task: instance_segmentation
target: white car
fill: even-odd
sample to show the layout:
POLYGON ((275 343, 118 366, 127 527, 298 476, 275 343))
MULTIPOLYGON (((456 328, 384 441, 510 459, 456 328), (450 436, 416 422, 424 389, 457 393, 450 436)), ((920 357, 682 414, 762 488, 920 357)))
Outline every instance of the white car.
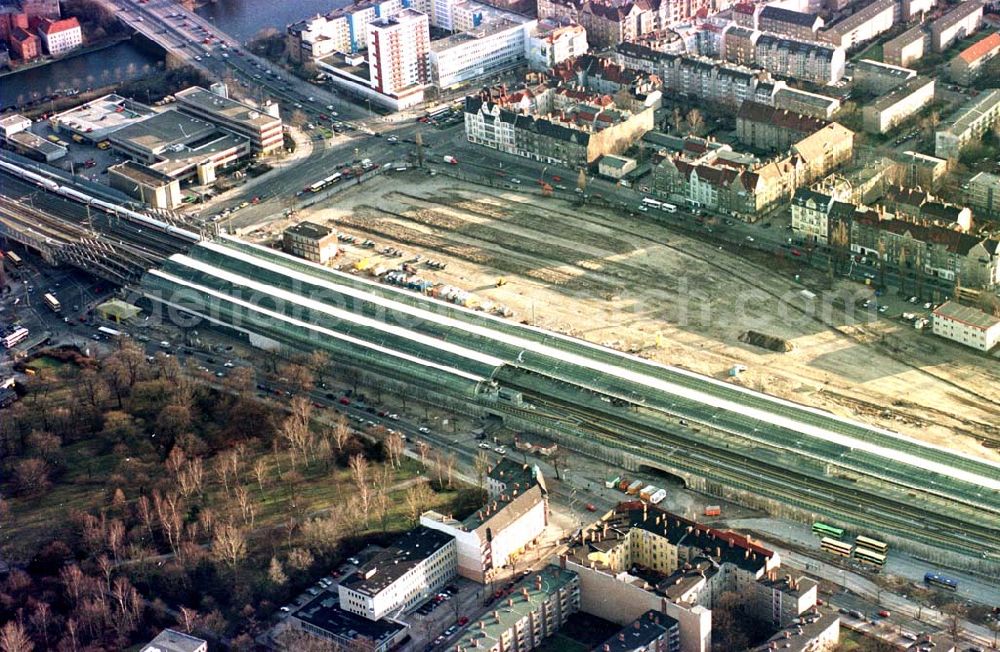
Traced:
POLYGON ((514 184, 519 185, 521 184, 521 181, 517 178, 510 178, 510 182, 514 184))
POLYGON ((429 428, 423 426, 418 429, 420 431, 418 432, 425 433, 423 434, 429 433, 429 428))
POLYGON ((481 442, 478 447, 481 449, 489 450, 491 447, 489 443, 485 442, 481 442))

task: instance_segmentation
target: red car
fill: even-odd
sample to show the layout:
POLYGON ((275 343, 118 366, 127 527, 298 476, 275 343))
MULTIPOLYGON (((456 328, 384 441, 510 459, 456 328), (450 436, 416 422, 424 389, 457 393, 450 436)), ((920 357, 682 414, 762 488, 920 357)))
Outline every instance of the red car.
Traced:
POLYGON ((887 610, 883 609, 878 612, 879 617, 888 618, 891 616, 891 612, 887 610))
POLYGON ((350 405, 351 403, 350 399, 346 397, 342 397, 339 399, 339 403, 346 406, 346 405, 350 405))
POLYGON ((587 503, 585 506, 586 509, 591 512, 595 512, 596 510, 596 506, 591 503, 587 503))
POLYGON ((469 618, 464 616, 463 616, 458 619, 457 623, 459 626, 463 626, 469 622, 469 618))
POLYGON ((791 254, 794 256, 802 256, 802 252, 797 249, 793 248, 792 250, 791 248, 791 254))

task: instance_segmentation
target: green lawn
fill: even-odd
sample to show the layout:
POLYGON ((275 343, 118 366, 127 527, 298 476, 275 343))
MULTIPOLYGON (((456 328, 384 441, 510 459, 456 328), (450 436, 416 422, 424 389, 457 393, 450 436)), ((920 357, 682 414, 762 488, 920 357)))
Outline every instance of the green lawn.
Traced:
POLYGON ((537 652, 585 652, 590 648, 582 643, 568 637, 561 633, 558 633, 547 639, 537 648, 537 652))

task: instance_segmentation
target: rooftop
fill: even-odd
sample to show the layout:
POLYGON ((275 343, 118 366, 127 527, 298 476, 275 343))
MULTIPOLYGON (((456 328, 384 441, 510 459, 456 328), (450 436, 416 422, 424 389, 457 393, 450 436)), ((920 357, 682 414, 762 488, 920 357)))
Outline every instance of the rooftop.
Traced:
POLYGON ((957 55, 962 60, 967 63, 973 63, 987 55, 993 53, 1000 48, 1000 33, 994 32, 987 36, 967 48, 957 55))
POLYGON ((823 109, 828 109, 832 105, 839 106, 840 100, 836 98, 816 93, 813 93, 786 86, 778 89, 775 93, 775 101, 779 101, 782 99, 793 99, 798 102, 818 108, 823 109))
POLYGON ((451 648, 457 650, 490 649, 495 645, 502 635, 539 608, 541 603, 554 594, 576 582, 578 577, 576 573, 551 565, 539 571, 528 575, 515 585, 509 597, 497 602, 492 609, 478 620, 471 622, 451 648))
POLYGON ((373 643, 376 648, 396 637, 407 625, 387 619, 373 621, 340 608, 337 596, 327 591, 323 591, 293 614, 294 617, 308 625, 344 638, 355 639, 364 638, 373 643))
POLYGON ((932 314, 957 321, 981 330, 985 330, 996 326, 1000 323, 1000 319, 986 313, 976 308, 961 305, 953 301, 948 301, 937 308, 932 314))
POLYGON ((600 161, 600 164, 617 169, 621 169, 630 163, 635 161, 632 159, 607 154, 603 156, 600 161))
POLYGON ((50 141, 29 131, 25 130, 8 136, 8 140, 24 148, 34 150, 47 156, 58 154, 63 155, 67 152, 66 148, 50 141))
POLYGON ((794 11, 774 6, 767 6, 761 12, 759 17, 762 21, 768 19, 808 27, 813 27, 818 19, 816 15, 808 13, 794 11))
POLYGON ((350 590, 372 596, 382 591, 418 564, 454 541, 454 536, 432 529, 419 526, 398 538, 390 547, 380 552, 353 573, 342 579, 340 585, 350 590))
POLYGON ((112 136, 113 141, 142 150, 158 153, 165 148, 201 139, 216 131, 216 126, 210 123, 175 110, 167 110, 126 126, 116 131, 112 136))
POLYGON ((869 59, 863 59, 855 63, 855 73, 862 72, 877 74, 894 76, 902 79, 906 79, 916 74, 915 70, 903 67, 876 61, 869 59))
POLYGON ((329 227, 312 222, 304 221, 287 228, 284 232, 307 238, 318 240, 333 234, 333 230, 329 227))
POLYGON ((217 116, 221 119, 253 126, 257 128, 268 128, 280 123, 280 119, 273 117, 260 109, 223 97, 201 87, 191 87, 175 93, 177 101, 217 116))
POLYGON ((816 132, 828 124, 826 121, 813 117, 755 102, 746 99, 742 104, 738 112, 738 118, 755 122, 772 124, 783 129, 787 129, 802 133, 809 134, 816 132))
POLYGON ((668 634, 671 629, 679 627, 679 623, 676 619, 655 610, 649 610, 630 624, 624 626, 621 631, 608 639, 602 644, 594 648, 592 652, 628 652, 644 648, 653 642, 668 634))
POLYGON ((957 135, 963 133, 1000 103, 1000 89, 990 89, 973 98, 964 104, 946 121, 942 123, 938 131, 957 135))
POLYGON ((172 629, 165 629, 159 634, 148 644, 141 648, 140 652, 197 652, 203 649, 207 649, 207 641, 172 629))
POLYGON ((115 94, 109 94, 85 103, 54 116, 50 120, 76 133, 80 133, 93 140, 97 140, 134 123, 142 121, 156 114, 154 109, 115 94))
POLYGON ((59 20, 43 20, 39 28, 43 32, 48 35, 74 29, 80 29, 80 23, 76 17, 70 17, 59 20))
POLYGON ((898 36, 888 41, 884 44, 884 48, 892 49, 895 48, 901 48, 919 39, 924 39, 927 35, 924 24, 917 24, 917 25, 905 31, 898 36))
POLYGON ((931 29, 937 31, 941 31, 950 27, 963 20, 977 11, 982 12, 983 8, 983 4, 981 0, 963 0, 950 11, 931 24, 931 29))
POLYGON ((881 111, 891 107, 923 89, 929 85, 933 86, 935 82, 932 78, 920 76, 907 80, 904 84, 881 96, 865 108, 871 108, 878 111, 881 111))
POLYGON ((20 114, 15 113, 4 116, 0 119, 0 127, 9 128, 20 124, 26 121, 30 124, 31 120, 20 114))
POLYGON ((895 0, 876 0, 847 17, 827 27, 826 31, 842 35, 848 32, 858 28, 868 21, 880 14, 894 8, 895 0))
POLYGON ((774 644, 784 652, 805 652, 816 649, 812 641, 832 627, 839 627, 839 616, 836 612, 828 611, 821 612, 813 611, 802 615, 800 623, 786 628, 773 635, 768 643, 752 648, 752 652, 765 652, 775 649, 774 644))
POLYGON ((170 183, 174 178, 160 171, 145 165, 131 161, 126 161, 109 167, 109 173, 116 173, 146 186, 155 187, 161 186, 170 183))

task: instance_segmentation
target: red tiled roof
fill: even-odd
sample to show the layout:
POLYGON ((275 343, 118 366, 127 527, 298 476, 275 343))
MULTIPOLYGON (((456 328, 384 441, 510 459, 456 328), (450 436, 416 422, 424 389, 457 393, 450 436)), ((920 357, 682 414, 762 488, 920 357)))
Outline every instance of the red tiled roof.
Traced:
POLYGON ((958 56, 967 63, 972 63, 983 57, 983 56, 1000 47, 1000 33, 995 32, 962 51, 958 56))

